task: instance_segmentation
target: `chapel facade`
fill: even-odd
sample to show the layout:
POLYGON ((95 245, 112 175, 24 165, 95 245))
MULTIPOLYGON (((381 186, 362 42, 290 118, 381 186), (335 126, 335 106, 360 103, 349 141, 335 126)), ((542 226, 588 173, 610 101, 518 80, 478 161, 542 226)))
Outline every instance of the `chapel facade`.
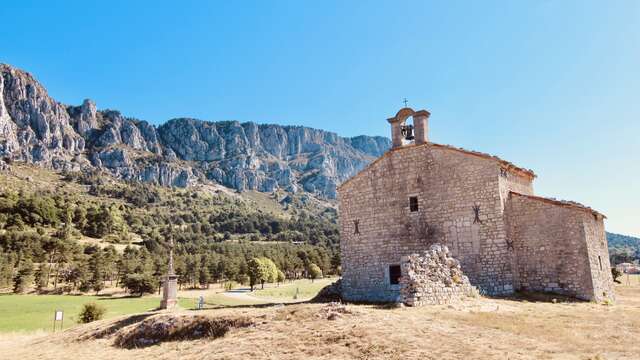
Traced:
POLYGON ((494 156, 427 141, 430 112, 405 107, 387 121, 391 124, 392 148, 338 188, 342 265, 342 295, 345 300, 377 302, 400 301, 401 257, 424 251, 434 244, 446 244, 474 286, 486 295, 506 295, 518 290, 551 292, 594 301, 615 300, 604 226, 605 215, 578 203, 538 197, 533 190, 534 172, 494 156), (409 118, 413 118, 413 124, 406 124, 409 118))

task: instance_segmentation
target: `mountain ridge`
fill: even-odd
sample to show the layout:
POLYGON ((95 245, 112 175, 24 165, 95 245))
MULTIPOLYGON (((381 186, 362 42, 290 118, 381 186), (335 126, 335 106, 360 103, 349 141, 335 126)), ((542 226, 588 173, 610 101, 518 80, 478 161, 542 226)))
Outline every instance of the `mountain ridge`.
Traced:
POLYGON ((30 73, 7 64, 0 64, 0 156, 8 160, 24 161, 57 170, 74 171, 98 168, 125 180, 137 180, 167 186, 185 187, 197 183, 214 182, 240 191, 251 190, 270 192, 281 189, 291 192, 305 191, 322 198, 336 198, 336 186, 356 173, 390 147, 390 139, 378 136, 341 137, 334 132, 294 125, 259 124, 249 121, 208 121, 185 117, 171 119, 157 126, 146 121, 124 116, 117 110, 98 110, 94 101, 87 99, 79 106, 65 105, 51 98, 44 87, 30 73))

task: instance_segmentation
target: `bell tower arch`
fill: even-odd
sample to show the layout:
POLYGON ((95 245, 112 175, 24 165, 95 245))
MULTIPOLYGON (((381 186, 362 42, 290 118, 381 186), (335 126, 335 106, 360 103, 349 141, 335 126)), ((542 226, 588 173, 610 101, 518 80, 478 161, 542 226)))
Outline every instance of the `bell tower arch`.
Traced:
POLYGON ((427 110, 421 110, 415 111, 408 107, 404 107, 397 112, 395 116, 387 119, 391 126, 391 130, 392 148, 401 147, 413 141, 418 144, 428 143, 428 121, 430 114, 427 110), (408 117, 412 117, 414 123, 408 125, 406 124, 408 117))

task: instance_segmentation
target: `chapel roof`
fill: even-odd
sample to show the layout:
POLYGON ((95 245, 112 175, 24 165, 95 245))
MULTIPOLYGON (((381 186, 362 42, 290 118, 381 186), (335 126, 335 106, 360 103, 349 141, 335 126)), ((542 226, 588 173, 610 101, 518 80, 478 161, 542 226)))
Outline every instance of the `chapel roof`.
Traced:
POLYGON ((449 150, 464 154, 496 161, 498 163, 509 171, 518 175, 526 177, 532 180, 537 176, 532 170, 520 167, 510 162, 490 154, 466 149, 449 145, 428 142, 423 144, 411 144, 400 147, 390 149, 381 156, 369 164, 354 176, 346 180, 338 186, 338 190, 341 188, 353 179, 359 176, 372 166, 394 152, 424 146, 430 146, 442 149, 449 150))
POLYGON ((509 196, 513 195, 527 198, 533 200, 552 204, 564 207, 577 209, 586 211, 599 216, 606 219, 607 217, 603 214, 599 212, 592 208, 577 202, 565 200, 561 200, 553 198, 542 197, 533 195, 527 195, 512 191, 510 191, 509 196))

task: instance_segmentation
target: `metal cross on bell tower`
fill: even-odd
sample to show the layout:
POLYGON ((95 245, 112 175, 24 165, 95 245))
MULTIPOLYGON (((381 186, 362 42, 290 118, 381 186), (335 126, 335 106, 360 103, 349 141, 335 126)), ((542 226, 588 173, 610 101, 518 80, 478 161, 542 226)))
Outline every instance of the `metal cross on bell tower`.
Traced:
POLYGON ((405 109, 408 105, 408 102, 406 98, 404 98, 403 102, 404 104, 405 109))

